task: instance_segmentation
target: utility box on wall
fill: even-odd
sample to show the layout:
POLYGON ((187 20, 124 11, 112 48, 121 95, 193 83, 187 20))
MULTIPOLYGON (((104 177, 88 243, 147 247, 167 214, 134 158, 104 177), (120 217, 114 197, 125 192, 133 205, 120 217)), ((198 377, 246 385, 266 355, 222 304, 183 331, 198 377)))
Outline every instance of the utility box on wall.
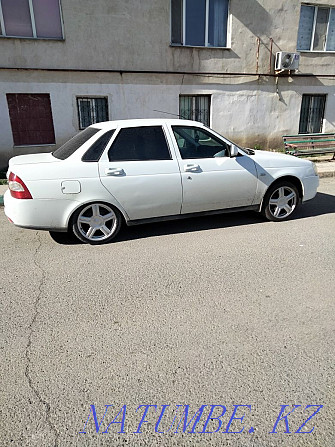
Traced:
POLYGON ((299 67, 300 55, 299 53, 289 52, 278 52, 276 53, 275 66, 275 71, 297 70, 299 67))

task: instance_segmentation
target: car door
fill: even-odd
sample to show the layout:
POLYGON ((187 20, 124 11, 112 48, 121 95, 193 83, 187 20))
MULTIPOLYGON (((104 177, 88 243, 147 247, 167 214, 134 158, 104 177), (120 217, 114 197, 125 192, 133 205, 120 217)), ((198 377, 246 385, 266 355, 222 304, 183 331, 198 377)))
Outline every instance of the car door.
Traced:
POLYGON ((257 175, 255 163, 249 156, 240 154, 236 157, 230 158, 229 148, 230 144, 203 127, 199 127, 183 125, 176 125, 171 128, 181 156, 179 160, 180 165, 183 189, 182 204, 182 214, 204 211, 248 206, 252 204, 254 199, 257 185, 257 175))
POLYGON ((149 126, 125 127, 120 128, 110 146, 106 150, 99 162, 99 174, 102 183, 127 213, 130 220, 141 219, 180 214, 182 193, 179 166, 175 156, 170 150, 166 137, 164 128, 160 125, 149 126))

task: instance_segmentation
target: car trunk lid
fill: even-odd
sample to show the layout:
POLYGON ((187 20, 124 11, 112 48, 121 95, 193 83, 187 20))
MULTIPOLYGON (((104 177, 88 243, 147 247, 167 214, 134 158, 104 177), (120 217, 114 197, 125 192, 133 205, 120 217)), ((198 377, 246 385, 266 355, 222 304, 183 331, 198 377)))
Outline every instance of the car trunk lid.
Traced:
POLYGON ((62 161, 56 158, 50 153, 38 153, 36 154, 30 154, 17 156, 10 159, 9 164, 9 168, 13 167, 14 166, 26 164, 47 163, 59 162, 62 161))

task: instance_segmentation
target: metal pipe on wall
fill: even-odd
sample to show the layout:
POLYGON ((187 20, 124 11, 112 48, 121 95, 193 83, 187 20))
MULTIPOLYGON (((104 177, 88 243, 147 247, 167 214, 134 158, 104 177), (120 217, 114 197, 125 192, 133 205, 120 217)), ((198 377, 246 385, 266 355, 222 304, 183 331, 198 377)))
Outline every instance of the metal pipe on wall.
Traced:
POLYGON ((258 75, 259 69, 259 63, 260 47, 260 37, 257 37, 257 45, 256 62, 256 72, 258 75))
POLYGON ((273 51, 273 38, 270 38, 270 50, 269 67, 269 75, 272 71, 272 67, 273 51))

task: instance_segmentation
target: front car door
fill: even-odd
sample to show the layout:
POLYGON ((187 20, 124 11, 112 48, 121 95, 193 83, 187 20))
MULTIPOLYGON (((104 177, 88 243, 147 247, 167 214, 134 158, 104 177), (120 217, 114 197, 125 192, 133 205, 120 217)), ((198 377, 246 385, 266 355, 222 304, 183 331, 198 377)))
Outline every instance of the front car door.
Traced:
POLYGON ((131 220, 150 218, 180 214, 181 204, 181 182, 178 162, 170 150, 167 140, 165 130, 162 125, 148 126, 123 127, 119 130, 109 146, 99 161, 99 171, 101 182, 126 212, 131 220))
POLYGON ((249 156, 240 154, 236 157, 230 158, 229 148, 230 142, 224 140, 203 127, 199 127, 183 125, 172 125, 172 131, 175 139, 175 143, 179 149, 180 156, 179 160, 181 172, 183 189, 182 206, 182 214, 204 211, 250 206, 253 202, 257 186, 257 175, 255 163, 249 156))

